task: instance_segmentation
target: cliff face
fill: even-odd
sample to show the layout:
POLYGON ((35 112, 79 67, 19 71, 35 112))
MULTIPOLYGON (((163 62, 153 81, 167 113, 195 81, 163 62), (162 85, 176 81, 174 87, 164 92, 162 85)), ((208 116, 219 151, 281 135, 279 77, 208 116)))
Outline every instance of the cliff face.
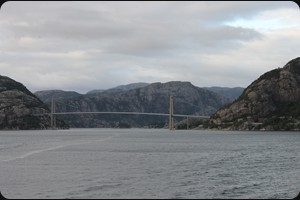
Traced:
POLYGON ((209 126, 211 128, 227 129, 232 130, 299 130, 300 114, 300 58, 296 58, 287 63, 284 67, 272 70, 264 74, 246 88, 239 98, 227 107, 220 110, 212 116, 209 126))
MULTIPOLYGON (((13 80, 8 77, 0 76, 0 129, 45 129, 50 128, 50 118, 48 115, 40 116, 36 116, 36 114, 48 113, 50 112, 47 106, 29 91, 25 86, 20 83, 13 80)), ((69 127, 63 122, 57 119, 57 127, 65 128, 69 127)))
MULTIPOLYGON (((68 99, 61 101, 57 101, 56 106, 57 112, 92 111, 132 112, 161 113, 169 113, 169 98, 172 94, 174 97, 174 114, 206 115, 210 115, 215 112, 221 107, 229 103, 229 99, 221 95, 215 93, 195 86, 188 82, 184 82, 174 81, 175 82, 161 83, 154 83, 147 86, 126 91, 120 92, 103 92, 96 95, 84 95, 76 98, 68 99)), ((135 115, 137 116, 127 115, 123 116, 113 115, 105 115, 85 114, 87 115, 71 116, 62 116, 62 118, 69 124, 74 127, 113 127, 118 126, 118 123, 125 125, 137 127, 147 126, 150 124, 159 124, 163 126, 168 123, 168 117, 135 115)), ((177 119, 182 121, 182 118, 177 119)))

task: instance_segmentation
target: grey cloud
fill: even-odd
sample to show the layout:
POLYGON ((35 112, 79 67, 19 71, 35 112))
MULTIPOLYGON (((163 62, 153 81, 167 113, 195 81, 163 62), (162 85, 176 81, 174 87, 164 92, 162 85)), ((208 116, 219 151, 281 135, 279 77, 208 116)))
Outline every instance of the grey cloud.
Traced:
POLYGON ((249 28, 224 25, 229 21, 240 18, 250 19, 265 11, 276 11, 276 9, 295 8, 294 3, 282 2, 185 2, 85 2, 8 2, 1 8, 0 15, 0 61, 1 72, 12 76, 37 90, 39 87, 51 89, 50 80, 55 80, 52 86, 76 90, 80 90, 112 87, 116 85, 142 81, 147 82, 178 80, 190 81, 200 86, 207 86, 217 83, 233 86, 238 83, 242 86, 246 86, 252 78, 267 69, 260 67, 296 54, 296 50, 292 55, 290 49, 297 49, 297 35, 293 29, 293 35, 287 32, 277 34, 263 32, 249 28), (30 72, 32 78, 24 77, 24 72, 30 72), (270 52, 269 56, 260 52, 270 52), (245 60, 258 60, 254 63, 245 60), (272 55, 277 55, 273 60, 272 55))
POLYGON ((203 34, 215 40, 242 40, 240 41, 247 40, 258 39, 262 37, 262 34, 252 29, 247 28, 226 26, 220 26, 222 27, 215 28, 211 30, 204 30, 207 31, 203 34))
MULTIPOLYGON (((258 32, 248 29, 230 27, 226 26, 220 27, 207 27, 201 23, 191 23, 195 20, 188 16, 182 19, 178 19, 187 11, 181 13, 180 5, 187 5, 183 2, 172 5, 168 3, 163 4, 164 8, 156 8, 154 3, 150 9, 144 13, 138 12, 141 16, 127 14, 135 8, 129 7, 130 11, 119 10, 120 14, 116 8, 112 10, 108 11, 104 9, 96 11, 85 8, 79 8, 72 10, 65 10, 56 8, 57 14, 48 18, 45 16, 40 19, 32 18, 28 20, 26 25, 19 23, 7 23, 3 26, 17 37, 31 37, 45 39, 52 39, 55 44, 61 40, 66 40, 61 42, 66 43, 71 40, 81 46, 89 46, 89 43, 94 44, 99 44, 98 48, 109 53, 119 53, 140 55, 144 55, 148 53, 158 54, 172 51, 178 49, 193 48, 198 45, 203 49, 208 48, 208 50, 215 49, 220 50, 224 42, 234 47, 240 46, 234 43, 240 40, 256 39, 262 36, 258 32), (163 10, 168 6, 172 10, 178 9, 180 12, 159 12, 160 19, 155 15, 151 17, 144 14, 153 14, 155 10, 163 10), (128 18, 117 18, 120 15, 128 18)), ((203 7, 198 7, 203 11, 203 7)), ((56 51, 60 49, 54 47, 56 51)), ((32 16, 38 15, 33 13, 32 16)), ((42 9, 46 9, 45 5, 42 9)), ((218 5, 214 7, 220 8, 218 5)), ((49 44, 51 48, 53 44, 49 44)))

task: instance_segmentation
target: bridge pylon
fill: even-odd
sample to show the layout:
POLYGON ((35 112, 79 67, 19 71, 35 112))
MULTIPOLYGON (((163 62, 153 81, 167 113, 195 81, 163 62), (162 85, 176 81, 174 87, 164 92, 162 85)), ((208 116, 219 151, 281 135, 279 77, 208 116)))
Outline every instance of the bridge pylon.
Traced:
POLYGON ((51 122, 50 123, 51 129, 55 129, 56 125, 56 119, 54 114, 55 112, 55 104, 54 97, 52 97, 51 102, 51 115, 50 113, 51 122))
POLYGON ((169 130, 174 130, 174 113, 173 100, 173 96, 170 96, 170 101, 169 105, 170 103, 169 107, 170 105, 169 112, 169 130))

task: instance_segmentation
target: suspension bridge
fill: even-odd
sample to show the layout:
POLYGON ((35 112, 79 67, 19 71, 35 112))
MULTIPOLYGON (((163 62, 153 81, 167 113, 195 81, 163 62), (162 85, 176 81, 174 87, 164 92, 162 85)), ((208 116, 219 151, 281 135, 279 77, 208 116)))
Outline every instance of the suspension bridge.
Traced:
POLYGON ((170 130, 174 130, 174 117, 185 117, 187 120, 187 130, 189 126, 189 118, 195 118, 208 119, 211 117, 210 116, 190 115, 178 114, 174 114, 174 104, 173 100, 174 100, 173 96, 170 96, 170 99, 169 106, 170 104, 169 113, 155 113, 135 112, 110 112, 104 111, 84 112, 77 112, 79 111, 73 112, 56 112, 56 108, 54 98, 52 98, 51 105, 51 111, 50 115, 51 119, 51 128, 54 129, 55 129, 56 125, 56 120, 55 116, 60 115, 74 115, 81 114, 79 115, 86 114, 109 114, 128 115, 143 115, 162 116, 169 116, 169 128, 170 130))

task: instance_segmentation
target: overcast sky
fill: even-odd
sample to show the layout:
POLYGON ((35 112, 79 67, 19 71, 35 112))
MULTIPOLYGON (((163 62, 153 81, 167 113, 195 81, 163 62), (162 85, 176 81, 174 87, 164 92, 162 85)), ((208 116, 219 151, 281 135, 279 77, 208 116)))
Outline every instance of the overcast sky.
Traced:
POLYGON ((300 14, 298 5, 291 1, 222 2, 188 1, 162 2, 158 1, 106 2, 102 1, 96 2, 45 1, 19 2, 10 1, 3 4, 0 11, 0 74, 11 78, 22 83, 32 92, 40 90, 56 89, 71 90, 83 93, 93 89, 106 89, 117 86, 137 82, 148 82, 188 81, 199 87, 213 86, 236 87, 246 87, 265 72, 283 66, 290 60, 300 56, 300 14))

